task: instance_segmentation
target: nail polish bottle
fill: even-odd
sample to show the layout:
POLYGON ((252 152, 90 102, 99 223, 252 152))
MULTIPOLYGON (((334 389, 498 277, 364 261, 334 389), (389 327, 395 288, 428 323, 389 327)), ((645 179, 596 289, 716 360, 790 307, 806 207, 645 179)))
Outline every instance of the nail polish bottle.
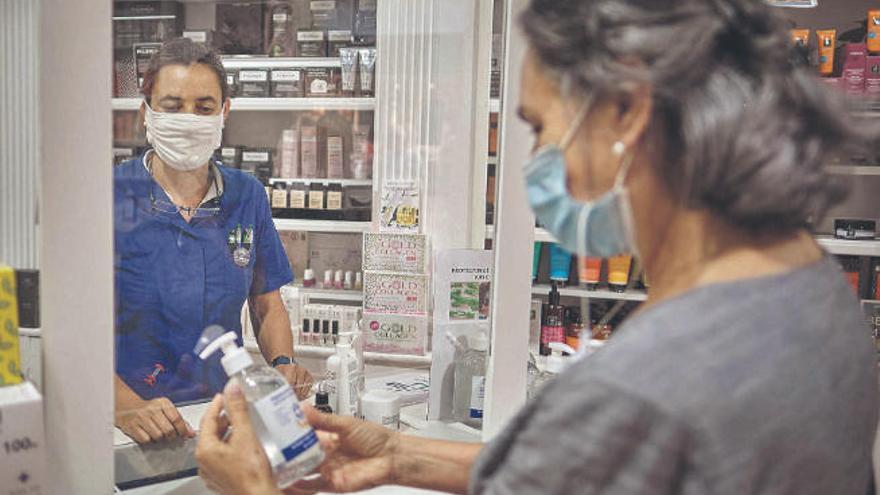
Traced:
POLYGON ((306 288, 315 287, 316 283, 314 272, 311 268, 307 268, 304 272, 303 283, 303 287, 306 288))
POLYGON ((352 290, 354 285, 354 280, 353 282, 354 274, 352 271, 346 271, 345 274, 343 288, 346 290, 352 290))
POLYGON ((334 282, 334 289, 341 290, 342 290, 344 286, 343 277, 343 271, 338 269, 335 273, 334 282))
POLYGON ((363 277, 361 272, 357 272, 355 276, 355 284, 354 286, 355 290, 362 290, 363 288, 363 277))
POLYGON ((324 289, 331 289, 333 286, 333 271, 331 270, 326 270, 324 274, 323 290, 324 289))

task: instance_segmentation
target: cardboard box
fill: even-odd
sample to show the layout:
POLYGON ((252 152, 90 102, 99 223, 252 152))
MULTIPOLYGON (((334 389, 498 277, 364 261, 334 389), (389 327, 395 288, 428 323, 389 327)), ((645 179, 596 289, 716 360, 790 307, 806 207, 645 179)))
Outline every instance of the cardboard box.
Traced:
POLYGON ((865 44, 861 43, 849 43, 846 47, 846 55, 843 73, 844 84, 847 94, 853 96, 861 96, 865 91, 866 67, 867 50, 865 44))
POLYGON ((15 386, 0 387, 0 495, 49 495, 45 461, 45 450, 46 446, 43 423, 43 408, 42 397, 31 383, 25 382, 15 386))
POLYGON ((428 275, 404 274, 389 272, 377 272, 365 271, 364 276, 364 310, 368 312, 404 315, 415 315, 422 316, 426 315, 429 307, 428 298, 428 287, 429 279, 428 275))
POLYGON ((427 255, 427 236, 419 234, 398 234, 364 233, 364 270, 389 271, 412 273, 424 273, 427 269, 426 261, 427 255))
POLYGON ((21 361, 19 346, 19 335, 18 302, 16 286, 15 273, 12 268, 0 265, 0 387, 16 385, 22 382, 21 361))
POLYGON ((428 317, 401 316, 397 315, 364 313, 363 317, 364 351, 396 354, 423 355, 427 352, 428 332, 428 317))

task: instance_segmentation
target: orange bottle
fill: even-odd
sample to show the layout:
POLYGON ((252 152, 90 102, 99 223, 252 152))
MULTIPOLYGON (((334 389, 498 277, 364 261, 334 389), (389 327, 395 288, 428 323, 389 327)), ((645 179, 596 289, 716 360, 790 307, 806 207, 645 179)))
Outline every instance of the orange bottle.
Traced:
POLYGON ((825 76, 829 76, 833 75, 834 67, 836 44, 836 30, 821 30, 817 31, 817 35, 819 42, 818 50, 819 54, 819 70, 821 75, 825 76))
POLYGON ((869 52, 876 53, 880 52, 880 10, 871 10, 868 12, 867 33, 867 48, 869 52))

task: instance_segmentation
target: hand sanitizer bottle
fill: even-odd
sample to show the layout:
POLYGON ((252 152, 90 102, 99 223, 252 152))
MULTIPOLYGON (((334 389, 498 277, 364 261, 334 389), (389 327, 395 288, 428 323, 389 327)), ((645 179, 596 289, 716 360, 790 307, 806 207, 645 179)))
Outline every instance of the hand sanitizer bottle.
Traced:
POLYGON ((206 359, 220 349, 224 354, 221 363, 230 380, 236 380, 244 393, 253 426, 271 465, 278 486, 283 489, 315 470, 323 461, 324 455, 315 432, 307 422, 294 392, 283 376, 271 367, 254 363, 247 351, 236 344, 237 336, 234 332, 227 332, 221 327, 214 325, 204 331, 195 349, 201 359, 206 359))

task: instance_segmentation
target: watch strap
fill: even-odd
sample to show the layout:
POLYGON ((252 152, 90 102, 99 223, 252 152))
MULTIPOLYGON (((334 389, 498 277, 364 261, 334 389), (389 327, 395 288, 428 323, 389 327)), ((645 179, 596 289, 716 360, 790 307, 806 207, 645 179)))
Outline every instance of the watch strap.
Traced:
POLYGON ((284 355, 281 355, 276 357, 272 360, 271 365, 274 368, 281 365, 299 365, 293 357, 284 355))

